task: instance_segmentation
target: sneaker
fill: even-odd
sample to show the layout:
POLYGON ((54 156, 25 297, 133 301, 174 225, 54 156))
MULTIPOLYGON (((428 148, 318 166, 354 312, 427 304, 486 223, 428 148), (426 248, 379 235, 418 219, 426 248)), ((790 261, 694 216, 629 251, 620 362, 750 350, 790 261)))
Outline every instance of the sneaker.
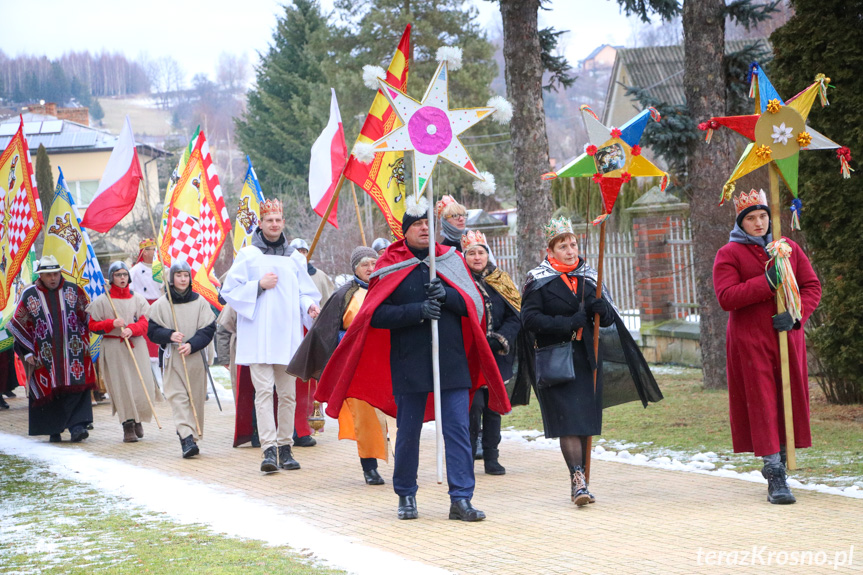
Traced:
POLYGON ((266 473, 271 473, 276 472, 279 470, 276 446, 271 446, 264 450, 262 455, 263 459, 260 466, 260 471, 266 473))
POLYGON ((300 469, 300 465, 292 456, 291 446, 287 445, 283 445, 278 447, 279 467, 284 470, 295 470, 300 469))

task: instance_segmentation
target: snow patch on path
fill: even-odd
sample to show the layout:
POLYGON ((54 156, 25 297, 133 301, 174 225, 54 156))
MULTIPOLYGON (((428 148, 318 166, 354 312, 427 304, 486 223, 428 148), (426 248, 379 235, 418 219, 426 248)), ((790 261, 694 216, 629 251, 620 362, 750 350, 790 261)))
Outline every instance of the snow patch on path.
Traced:
POLYGON ((355 539, 326 532, 293 515, 286 513, 279 507, 258 501, 241 493, 233 492, 201 482, 172 476, 119 461, 94 455, 81 449, 55 447, 36 440, 0 432, 0 452, 26 459, 37 460, 47 465, 52 473, 73 481, 86 483, 108 493, 125 498, 151 511, 164 513, 173 520, 185 524, 206 524, 216 532, 235 537, 259 540, 271 545, 288 546, 297 551, 308 550, 325 565, 353 573, 434 574, 449 573, 442 569, 404 558, 388 552, 368 547, 355 539))
MULTIPOLYGON (((594 443, 592 454, 593 459, 670 470, 704 474, 764 484, 768 483, 757 470, 744 473, 734 471, 734 465, 725 465, 717 469, 717 464, 722 461, 715 452, 698 453, 694 455, 688 455, 682 452, 669 452, 651 457, 647 454, 639 453, 634 455, 628 450, 645 446, 632 443, 610 442, 601 438, 594 443)), ((560 450, 559 440, 546 438, 539 430, 502 430, 501 435, 504 441, 523 444, 535 449, 560 450)), ((820 484, 803 483, 790 477, 787 482, 792 488, 863 499, 863 482, 857 482, 853 485, 843 488, 820 484)))

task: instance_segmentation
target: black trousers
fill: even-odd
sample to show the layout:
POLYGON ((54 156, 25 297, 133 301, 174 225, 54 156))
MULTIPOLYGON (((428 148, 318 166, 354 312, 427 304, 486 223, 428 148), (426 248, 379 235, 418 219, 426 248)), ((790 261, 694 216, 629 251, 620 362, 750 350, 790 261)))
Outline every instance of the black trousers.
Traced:
POLYGON ((498 455, 498 447, 501 440, 501 415, 488 408, 488 401, 489 393, 487 388, 483 387, 475 393, 470 411, 470 430, 473 455, 476 455, 476 444, 481 430, 484 459, 496 459, 498 455))

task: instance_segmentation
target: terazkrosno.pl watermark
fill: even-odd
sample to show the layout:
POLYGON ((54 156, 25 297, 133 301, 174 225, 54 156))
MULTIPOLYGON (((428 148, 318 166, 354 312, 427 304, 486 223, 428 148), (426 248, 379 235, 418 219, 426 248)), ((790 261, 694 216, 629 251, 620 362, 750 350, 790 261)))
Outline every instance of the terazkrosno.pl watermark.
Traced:
POLYGON ((844 550, 783 550, 771 549, 767 546, 761 546, 755 545, 750 548, 737 550, 706 550, 702 548, 698 548, 697 565, 740 567, 759 566, 832 566, 834 570, 852 566, 854 558, 854 547, 844 550))

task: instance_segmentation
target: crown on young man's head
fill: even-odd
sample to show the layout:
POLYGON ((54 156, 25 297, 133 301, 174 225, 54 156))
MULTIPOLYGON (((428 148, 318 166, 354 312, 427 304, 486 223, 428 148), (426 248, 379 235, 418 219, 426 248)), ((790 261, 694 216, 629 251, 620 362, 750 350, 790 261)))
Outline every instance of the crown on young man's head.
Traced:
POLYGON ((266 216, 270 214, 277 214, 281 215, 283 210, 281 201, 275 198, 269 199, 263 202, 260 206, 261 217, 262 219, 266 216))
POLYGON ((462 251, 466 253, 471 246, 480 245, 487 248, 488 243, 484 234, 481 231, 471 230, 462 235, 461 240, 462 251))
POLYGON ((561 216, 557 218, 552 218, 544 227, 545 237, 547 244, 555 237, 562 234, 574 234, 571 221, 567 217, 561 216))
POLYGON ((736 215, 738 215, 745 209, 755 206, 769 206, 765 191, 752 189, 749 193, 743 192, 733 199, 736 215))

